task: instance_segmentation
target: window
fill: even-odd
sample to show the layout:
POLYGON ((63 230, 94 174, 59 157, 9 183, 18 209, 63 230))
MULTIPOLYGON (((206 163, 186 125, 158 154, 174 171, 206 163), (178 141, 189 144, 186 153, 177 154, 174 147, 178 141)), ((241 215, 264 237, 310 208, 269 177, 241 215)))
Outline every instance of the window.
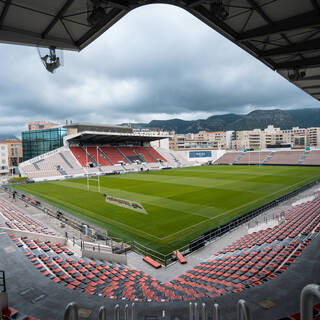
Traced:
POLYGON ((2 164, 6 164, 6 160, 2 160, 2 164))
POLYGON ((1 154, 2 157, 5 157, 6 155, 3 151, 1 154))
MULTIPOLYGON (((67 135, 67 129, 63 128, 52 128, 52 129, 29 131, 22 132, 22 141, 23 157, 24 161, 28 160, 32 158, 50 151, 59 147, 63 146, 63 137, 67 135)), ((15 155, 18 156, 18 149, 15 155)))
POLYGON ((5 146, 1 146, 1 150, 5 150, 5 146))

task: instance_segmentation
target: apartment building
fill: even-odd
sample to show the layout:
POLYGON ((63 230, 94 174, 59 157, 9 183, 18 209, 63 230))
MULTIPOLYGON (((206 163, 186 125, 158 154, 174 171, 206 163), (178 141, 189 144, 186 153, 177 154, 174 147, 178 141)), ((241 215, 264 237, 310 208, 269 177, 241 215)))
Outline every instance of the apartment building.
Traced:
POLYGON ((228 149, 239 150, 251 150, 273 148, 293 148, 320 147, 320 128, 304 128, 294 127, 289 130, 283 130, 272 125, 268 125, 266 129, 258 129, 238 131, 220 131, 214 132, 200 131, 199 133, 191 134, 174 134, 173 132, 169 143, 170 149, 178 151, 189 150, 224 150, 228 149))
POLYGON ((308 128, 307 131, 307 145, 311 147, 320 146, 320 128, 315 127, 313 128, 308 128))
POLYGON ((28 123, 28 131, 41 130, 53 128, 59 126, 59 124, 51 122, 45 121, 33 121, 28 123))
POLYGON ((22 152, 22 141, 18 140, 11 139, 9 140, 0 141, 0 165, 2 172, 0 173, 5 174, 9 173, 15 174, 19 164, 22 162, 23 155, 22 152))
POLYGON ((259 149, 264 147, 265 145, 265 137, 262 130, 260 129, 255 129, 253 130, 241 131, 237 131, 235 134, 235 138, 232 142, 232 148, 236 150, 253 149, 259 149))
POLYGON ((170 143, 170 149, 178 151, 185 150, 222 150, 227 148, 227 134, 223 131, 211 132, 203 131, 198 132, 200 133, 192 134, 175 134, 171 136, 170 143))
POLYGON ((9 169, 8 154, 8 148, 7 144, 1 144, 0 147, 0 175, 4 175, 9 173, 9 169))
POLYGON ((283 130, 279 128, 275 128, 273 125, 269 125, 266 129, 262 130, 260 129, 256 129, 248 131, 240 131, 236 132, 234 140, 232 142, 232 149, 237 150, 250 149, 250 150, 254 149, 277 148, 285 147, 298 148, 313 147, 320 146, 320 128, 304 128, 294 127, 288 130, 283 130))

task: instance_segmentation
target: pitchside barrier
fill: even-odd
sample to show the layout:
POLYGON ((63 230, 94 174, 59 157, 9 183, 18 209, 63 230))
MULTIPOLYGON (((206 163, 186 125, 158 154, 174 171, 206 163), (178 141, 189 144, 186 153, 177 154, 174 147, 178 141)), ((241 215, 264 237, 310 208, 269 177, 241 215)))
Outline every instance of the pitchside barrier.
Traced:
MULTIPOLYGON (((31 195, 24 193, 17 192, 17 197, 31 205, 40 209, 47 214, 71 226, 77 230, 83 231, 83 226, 86 225, 89 231, 88 236, 94 240, 97 239, 104 240, 111 245, 113 253, 124 253, 129 250, 133 250, 142 255, 150 257, 158 261, 166 267, 177 260, 177 259, 172 253, 164 254, 141 244, 136 241, 128 241, 108 235, 106 230, 94 224, 81 219, 67 212, 36 199, 31 195)), ((173 250, 178 250, 185 256, 216 240, 226 234, 246 223, 268 210, 277 206, 281 203, 290 199, 300 193, 320 183, 320 179, 319 179, 310 183, 253 210, 233 220, 228 223, 208 231, 181 248, 176 248, 173 250)), ((11 193, 11 191, 6 184, 3 188, 6 192, 11 193)))

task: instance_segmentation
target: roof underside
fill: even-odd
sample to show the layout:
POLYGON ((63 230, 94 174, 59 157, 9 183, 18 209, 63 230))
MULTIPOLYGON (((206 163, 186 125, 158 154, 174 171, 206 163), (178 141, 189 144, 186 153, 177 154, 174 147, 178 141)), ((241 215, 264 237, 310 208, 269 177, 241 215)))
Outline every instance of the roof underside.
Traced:
POLYGON ((40 0, 0 0, 0 42, 39 46, 54 46, 61 49, 74 50, 81 50, 97 38, 128 12, 142 5, 154 3, 166 3, 176 5, 183 8, 229 39, 290 81, 318 100, 320 99, 320 0, 173 0, 161 1, 139 0, 52 0, 48 1, 40 0), (93 1, 98 9, 94 12, 93 1))
POLYGON ((70 137, 66 139, 70 144, 95 145, 93 144, 124 144, 149 142, 162 139, 168 138, 169 136, 146 135, 138 134, 105 133, 83 132, 70 137))

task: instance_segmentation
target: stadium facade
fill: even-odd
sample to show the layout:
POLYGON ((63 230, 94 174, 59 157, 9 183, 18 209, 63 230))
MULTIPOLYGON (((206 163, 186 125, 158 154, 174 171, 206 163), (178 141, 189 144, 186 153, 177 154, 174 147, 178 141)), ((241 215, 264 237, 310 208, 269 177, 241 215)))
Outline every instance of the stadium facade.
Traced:
POLYGON ((193 162, 189 162, 182 154, 172 152, 167 149, 150 146, 154 141, 156 146, 161 146, 159 141, 171 138, 167 133, 159 132, 134 132, 131 127, 121 126, 114 126, 92 123, 71 123, 55 128, 24 132, 22 136, 26 160, 19 167, 21 174, 37 181, 45 179, 60 179, 93 175, 99 175, 151 170, 158 170, 164 168, 172 168, 197 164, 193 162))

